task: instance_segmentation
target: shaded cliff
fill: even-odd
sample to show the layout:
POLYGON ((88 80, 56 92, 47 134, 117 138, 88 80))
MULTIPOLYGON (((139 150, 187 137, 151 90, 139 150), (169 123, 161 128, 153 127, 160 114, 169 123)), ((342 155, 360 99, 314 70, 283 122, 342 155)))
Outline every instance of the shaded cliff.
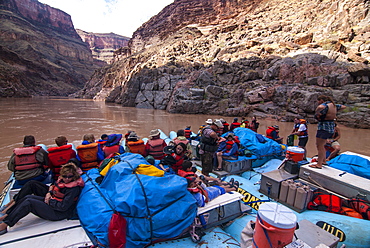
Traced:
POLYGON ((128 48, 122 50, 117 57, 117 61, 110 66, 97 71, 77 96, 119 103, 123 105, 146 108, 165 109, 170 112, 215 114, 236 116, 253 115, 290 120, 298 114, 313 122, 313 112, 318 94, 326 94, 333 96, 336 101, 348 105, 347 111, 341 114, 340 120, 349 126, 370 128, 370 88, 369 84, 370 70, 368 65, 370 58, 370 25, 369 2, 365 0, 346 0, 342 1, 316 0, 303 1, 271 0, 176 0, 134 32, 128 48))
POLYGON ((0 97, 26 97, 34 95, 44 95, 65 96, 74 92, 82 88, 85 83, 97 67, 93 65, 93 59, 90 51, 88 47, 81 39, 75 30, 70 16, 64 12, 41 3, 35 0, 2 0, 0 6, 0 97))
POLYGON ((129 43, 130 38, 116 34, 112 33, 95 33, 87 32, 82 30, 76 29, 77 32, 83 41, 88 44, 89 47, 92 52, 93 57, 99 65, 104 65, 112 63, 114 61, 115 55, 116 50, 121 49, 128 46, 128 41, 129 43))

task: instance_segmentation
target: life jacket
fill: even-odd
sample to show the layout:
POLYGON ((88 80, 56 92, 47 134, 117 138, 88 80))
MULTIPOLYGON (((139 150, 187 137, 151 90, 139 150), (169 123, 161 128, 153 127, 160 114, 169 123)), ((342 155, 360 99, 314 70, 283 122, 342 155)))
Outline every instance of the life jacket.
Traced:
POLYGON ((13 152, 15 155, 15 170, 20 171, 29 170, 33 170, 42 167, 41 163, 36 159, 36 152, 40 150, 42 148, 39 146, 31 146, 27 147, 14 148, 13 152))
MULTIPOLYGON (((66 184, 67 183, 61 182, 63 181, 59 179, 52 187, 52 194, 51 192, 52 198, 50 199, 54 199, 61 202, 62 201, 63 201, 65 194, 61 192, 61 189, 65 188, 69 188, 78 187, 76 186, 82 187, 84 186, 84 182, 81 177, 76 180, 66 184)), ((76 201, 78 200, 78 197, 77 197, 73 200, 76 201)))
POLYGON ((183 169, 178 169, 177 174, 182 177, 186 178, 187 177, 192 177, 196 176, 194 172, 190 171, 190 172, 182 170, 183 169))
POLYGON ((202 134, 200 142, 200 148, 205 151, 211 152, 215 152, 216 151, 218 146, 217 141, 217 140, 211 137, 207 137, 204 135, 204 131, 207 129, 211 129, 210 127, 206 127, 202 130, 202 134))
POLYGON ((183 155, 179 155, 175 153, 172 153, 171 156, 175 159, 176 163, 171 165, 171 168, 177 172, 181 166, 183 162, 185 157, 183 155))
MULTIPOLYGON (((234 143, 237 143, 233 140, 229 141, 230 140, 226 141, 226 151, 227 153, 231 151, 229 150, 231 150, 234 143)), ((232 156, 238 155, 238 150, 235 150, 237 151, 233 154, 230 155, 232 156)))
POLYGON ((148 140, 148 145, 149 143, 150 148, 148 152, 148 156, 149 155, 153 156, 154 159, 162 159, 164 156, 163 150, 165 146, 163 144, 163 139, 150 139, 152 140, 148 140))
POLYGON ((105 157, 107 157, 111 154, 115 153, 119 153, 120 147, 120 145, 114 145, 112 146, 104 146, 102 150, 103 150, 105 157))
POLYGON ((299 128, 301 123, 298 123, 294 125, 294 129, 293 132, 297 132, 299 128))
POLYGON ((348 200, 348 205, 352 208, 356 210, 357 212, 361 214, 364 219, 370 220, 370 202, 361 199, 355 198, 348 200))
POLYGON ((315 192, 313 196, 312 201, 308 202, 307 209, 312 210, 318 210, 342 214, 342 199, 339 197, 335 195, 331 194, 324 194, 320 192, 315 192))
POLYGON ((182 143, 186 145, 189 143, 189 140, 180 140, 176 138, 172 141, 176 144, 176 145, 180 143, 182 143))
POLYGON ((71 158, 75 158, 76 154, 74 150, 72 149, 72 145, 64 145, 62 146, 56 147, 52 147, 48 149, 49 167, 53 173, 53 178, 56 180, 59 176, 60 170, 62 166, 63 165, 67 163, 71 158))
POLYGON ((139 140, 137 141, 129 141, 128 140, 127 145, 131 153, 137 153, 143 155, 145 154, 145 147, 144 142, 143 140, 139 140))
POLYGON ((329 109, 328 104, 332 102, 328 101, 327 102, 320 104, 324 106, 324 110, 323 108, 320 112, 320 115, 316 115, 313 117, 319 121, 325 121, 327 113, 329 109))
MULTIPOLYGON (((300 123, 298 127, 299 129, 299 127, 301 124, 305 125, 306 129, 307 130, 301 131, 298 133, 298 136, 308 136, 308 129, 307 124, 305 119, 300 119, 300 123)), ((298 129, 296 130, 298 131, 298 129)))
POLYGON ((95 142, 98 143, 101 147, 105 147, 104 146, 107 141, 108 140, 100 140, 95 142))
POLYGON ((223 134, 228 132, 229 130, 229 125, 226 121, 224 124, 223 122, 223 134))
POLYGON ((98 160, 98 154, 97 156, 98 150, 98 143, 89 143, 91 144, 83 145, 79 145, 77 148, 77 152, 81 162, 82 169, 85 171, 89 170, 93 168, 97 168, 99 163, 98 160))
POLYGON ((259 128, 259 123, 257 123, 257 121, 252 120, 250 125, 249 126, 249 127, 252 131, 257 132, 258 126, 259 128))
POLYGON ((266 131, 266 137, 272 139, 273 139, 272 134, 273 131, 275 131, 277 130, 273 127, 269 126, 267 130, 266 131))
POLYGON ((185 135, 184 136, 188 139, 190 139, 192 132, 190 129, 185 129, 184 132, 185 130, 185 135))
POLYGON ((241 123, 237 122, 233 122, 232 124, 231 122, 230 131, 231 131, 236 128, 239 127, 240 127, 241 123))

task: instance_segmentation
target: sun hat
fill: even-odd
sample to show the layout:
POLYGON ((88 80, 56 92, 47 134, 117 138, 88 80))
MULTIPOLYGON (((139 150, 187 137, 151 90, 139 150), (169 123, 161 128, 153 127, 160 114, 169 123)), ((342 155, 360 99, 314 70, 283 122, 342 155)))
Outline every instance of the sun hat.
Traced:
POLYGON ((133 131, 128 135, 127 139, 132 140, 139 140, 139 138, 136 133, 137 132, 133 132, 133 131))
POLYGON ((108 139, 106 143, 104 145, 109 147, 115 145, 119 144, 119 143, 122 138, 122 134, 110 134, 108 137, 108 139))
POLYGON ((158 129, 155 129, 150 131, 150 135, 148 136, 153 137, 160 135, 160 133, 158 129))
POLYGON ((213 122, 213 120, 211 119, 209 119, 205 121, 207 124, 211 125, 213 122))
POLYGON ((273 125, 272 127, 278 130, 279 128, 279 126, 277 125, 273 125))
POLYGON ((227 138, 231 136, 233 138, 234 138, 234 134, 230 132, 225 136, 227 138))
POLYGON ((223 126, 222 122, 220 120, 216 119, 213 123, 215 125, 219 128, 222 128, 223 126))

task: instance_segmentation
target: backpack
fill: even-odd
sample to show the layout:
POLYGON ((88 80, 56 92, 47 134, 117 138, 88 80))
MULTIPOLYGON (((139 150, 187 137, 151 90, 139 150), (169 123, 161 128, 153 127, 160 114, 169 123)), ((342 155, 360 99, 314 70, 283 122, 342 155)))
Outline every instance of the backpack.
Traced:
POLYGON ((361 214, 364 219, 370 220, 370 202, 362 199, 357 198, 353 198, 353 199, 348 200, 348 206, 352 208, 361 214))
POLYGON ((317 210, 342 214, 342 199, 339 197, 335 195, 331 194, 325 194, 321 192, 315 192, 313 195, 312 201, 308 202, 307 209, 312 210, 317 210))

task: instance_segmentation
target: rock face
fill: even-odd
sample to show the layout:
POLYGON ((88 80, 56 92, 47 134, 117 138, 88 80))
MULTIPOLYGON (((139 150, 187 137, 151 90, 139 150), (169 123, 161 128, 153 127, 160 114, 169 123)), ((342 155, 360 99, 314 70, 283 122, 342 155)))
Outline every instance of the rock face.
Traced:
POLYGON ((348 109, 339 115, 339 121, 352 127, 370 128, 369 68, 370 52, 370 25, 369 2, 365 0, 295 0, 176 0, 138 29, 133 35, 128 48, 123 49, 116 57, 116 62, 110 66, 97 71, 81 91, 76 96, 114 102, 127 106, 162 109, 178 113, 195 113, 237 116, 254 115, 289 120, 299 115, 314 123, 313 113, 318 95, 325 94, 333 96, 336 102, 346 104, 348 109))
POLYGON ((113 62, 116 54, 116 50, 121 49, 128 46, 128 41, 129 43, 130 38, 112 33, 96 33, 86 32, 82 30, 76 29, 77 32, 83 41, 88 44, 93 55, 93 57, 99 65, 105 65, 109 64, 113 62))
POLYGON ((82 88, 85 83, 97 67, 93 65, 93 60, 92 55, 87 45, 81 39, 75 30, 70 16, 64 12, 41 3, 35 0, 2 0, 0 6, 0 97, 26 97, 34 95, 45 95, 66 96, 82 88))

